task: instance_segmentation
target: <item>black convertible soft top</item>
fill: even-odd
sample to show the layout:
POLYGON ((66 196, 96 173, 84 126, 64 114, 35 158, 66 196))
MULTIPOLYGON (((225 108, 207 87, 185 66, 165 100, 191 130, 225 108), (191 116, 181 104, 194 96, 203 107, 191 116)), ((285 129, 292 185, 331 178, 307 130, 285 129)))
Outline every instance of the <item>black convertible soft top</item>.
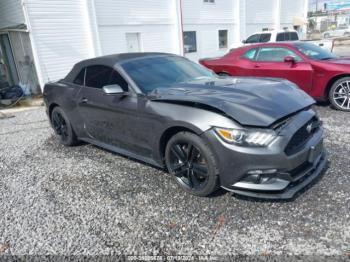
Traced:
POLYGON ((130 60, 144 57, 153 56, 170 56, 168 55, 174 56, 174 54, 155 52, 138 52, 136 53, 124 53, 108 55, 89 59, 83 60, 74 65, 72 69, 64 79, 65 81, 69 82, 73 82, 76 77, 84 67, 94 65, 102 65, 106 66, 113 67, 118 63, 121 63, 130 60))

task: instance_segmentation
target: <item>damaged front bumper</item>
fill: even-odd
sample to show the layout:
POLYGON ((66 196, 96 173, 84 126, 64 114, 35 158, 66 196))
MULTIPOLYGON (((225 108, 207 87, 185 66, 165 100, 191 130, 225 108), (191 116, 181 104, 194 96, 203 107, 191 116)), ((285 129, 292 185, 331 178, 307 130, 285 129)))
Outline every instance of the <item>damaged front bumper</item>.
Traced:
POLYGON ((305 123, 309 123, 315 116, 312 110, 302 112, 293 118, 288 125, 283 128, 278 137, 272 144, 267 147, 242 147, 226 143, 222 141, 211 131, 206 132, 205 136, 216 155, 219 165, 220 183, 223 188, 237 194, 253 197, 271 199, 289 199, 321 175, 326 166, 327 162, 326 152, 323 145, 323 131, 322 127, 318 127, 312 135, 295 151, 288 151, 288 146, 291 140, 299 130, 305 129, 305 123))
POLYGON ((225 189, 237 194, 252 197, 271 199, 289 199, 293 197, 296 193, 300 191, 321 175, 326 166, 327 162, 327 155, 324 150, 314 163, 310 163, 310 165, 300 172, 294 175, 293 173, 277 173, 272 177, 266 181, 262 183, 257 184, 244 182, 238 182, 234 184, 229 188, 224 187, 225 189))

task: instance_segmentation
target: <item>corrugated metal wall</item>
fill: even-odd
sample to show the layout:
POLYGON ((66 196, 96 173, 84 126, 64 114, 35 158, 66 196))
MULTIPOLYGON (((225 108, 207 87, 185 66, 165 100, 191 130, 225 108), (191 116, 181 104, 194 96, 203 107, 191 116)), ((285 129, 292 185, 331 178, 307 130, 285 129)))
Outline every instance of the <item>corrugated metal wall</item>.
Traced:
POLYGON ((195 61, 201 58, 205 57, 220 56, 226 54, 233 41, 234 31, 238 29, 236 25, 237 21, 234 14, 234 9, 238 0, 216 0, 215 3, 204 3, 203 0, 183 0, 183 31, 196 31, 197 41, 197 52, 193 53, 186 53, 185 56, 195 61), (219 46, 218 30, 228 30, 228 48, 220 49, 219 46))
POLYGON ((293 18, 296 17, 302 17, 307 14, 304 14, 304 4, 306 0, 301 0, 285 1, 281 0, 280 18, 281 28, 286 27, 293 28, 293 18))
POLYGON ((233 36, 233 25, 227 24, 218 24, 210 25, 188 25, 184 26, 184 31, 196 31, 197 45, 197 52, 193 53, 185 53, 186 57, 194 61, 198 61, 200 58, 209 57, 214 57, 221 56, 227 53, 230 47, 230 43, 232 42, 233 36), (219 49, 219 38, 218 31, 220 30, 228 30, 228 44, 227 48, 219 49))
POLYGON ((73 65, 81 60, 94 56, 94 51, 90 33, 89 21, 86 3, 86 0, 27 0, 26 5, 32 35, 40 65, 41 73, 44 82, 51 80, 57 80, 62 78, 66 75, 73 65))
POLYGON ((126 33, 140 33, 141 51, 171 52, 174 53, 179 53, 178 41, 175 22, 176 24, 175 0, 143 0, 142 3, 138 0, 121 1, 105 0, 95 1, 95 9, 102 54, 109 54, 114 53, 127 52, 126 33))
MULTIPOLYGON (((34 49, 41 83, 51 80, 56 80, 64 77, 74 64, 79 61, 100 54, 107 54, 124 52, 128 51, 126 33, 138 33, 140 40, 141 51, 153 51, 168 52, 180 54, 179 15, 177 8, 178 0, 44 0, 25 0, 25 9, 34 49)), ((196 61, 203 57, 224 55, 235 41, 239 43, 238 34, 242 39, 264 27, 274 27, 280 15, 281 27, 291 24, 294 16, 303 16, 303 7, 306 0, 216 0, 214 4, 206 3, 202 0, 182 0, 183 22, 183 31, 197 31, 197 52, 185 54, 191 59, 196 61), (228 30, 228 49, 219 49, 218 30, 228 30), (281 2, 280 13, 276 5, 277 1, 281 2)), ((20 0, 1 0, 0 5, 0 27, 12 20, 16 23, 24 23, 20 0)))
POLYGON ((245 0, 246 5, 245 8, 245 36, 244 38, 252 34, 257 31, 261 31, 264 27, 270 28, 274 28, 275 18, 277 10, 276 11, 277 5, 277 0, 266 0, 262 1, 250 0, 245 0))
POLYGON ((257 31, 261 31, 262 28, 270 28, 281 29, 284 27, 293 28, 293 17, 306 17, 305 3, 309 0, 266 0, 262 1, 250 0, 241 0, 242 7, 242 11, 240 15, 242 24, 241 33, 242 38, 246 39, 245 38, 250 35, 257 31), (278 7, 278 1, 281 4, 278 7))
POLYGON ((236 44, 240 44, 242 40, 246 38, 246 4, 246 0, 239 0, 239 14, 240 24, 239 28, 240 32, 239 31, 240 39, 239 41, 236 41, 236 44))
POLYGON ((204 3, 203 0, 182 0, 183 6, 183 20, 184 24, 206 24, 210 23, 219 24, 225 24, 229 23, 230 24, 234 23, 234 12, 235 0, 216 0, 215 3, 204 3))

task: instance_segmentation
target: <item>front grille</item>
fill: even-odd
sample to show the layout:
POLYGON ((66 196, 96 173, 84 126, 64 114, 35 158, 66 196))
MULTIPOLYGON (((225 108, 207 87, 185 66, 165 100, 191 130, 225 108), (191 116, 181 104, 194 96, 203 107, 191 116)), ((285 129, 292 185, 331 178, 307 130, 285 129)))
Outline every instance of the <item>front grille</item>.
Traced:
POLYGON ((311 119, 300 128, 292 137, 287 145, 285 149, 285 153, 288 155, 291 155, 299 151, 307 142, 312 136, 315 132, 317 132, 320 126, 320 122, 316 116, 315 116, 311 119))

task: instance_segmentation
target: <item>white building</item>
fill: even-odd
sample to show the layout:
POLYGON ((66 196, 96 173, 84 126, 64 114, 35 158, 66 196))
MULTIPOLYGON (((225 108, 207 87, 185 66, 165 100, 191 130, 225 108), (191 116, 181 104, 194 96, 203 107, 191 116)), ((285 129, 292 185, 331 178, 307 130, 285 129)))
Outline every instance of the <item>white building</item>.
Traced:
MULTIPOLYGON (((225 54, 233 43, 239 43, 249 35, 266 27, 274 28, 293 27, 293 18, 298 17, 307 17, 307 0, 0 0, 0 41, 3 59, 7 67, 7 73, 14 83, 27 84, 29 72, 36 72, 39 83, 42 88, 47 81, 60 79, 66 75, 74 63, 86 58, 113 53, 147 51, 167 52, 183 55, 195 61, 202 57, 219 56, 225 54), (33 70, 29 65, 35 65, 33 70), (24 69, 23 64, 28 65, 24 69)), ((35 92, 35 87, 32 81, 31 88, 35 92)))

